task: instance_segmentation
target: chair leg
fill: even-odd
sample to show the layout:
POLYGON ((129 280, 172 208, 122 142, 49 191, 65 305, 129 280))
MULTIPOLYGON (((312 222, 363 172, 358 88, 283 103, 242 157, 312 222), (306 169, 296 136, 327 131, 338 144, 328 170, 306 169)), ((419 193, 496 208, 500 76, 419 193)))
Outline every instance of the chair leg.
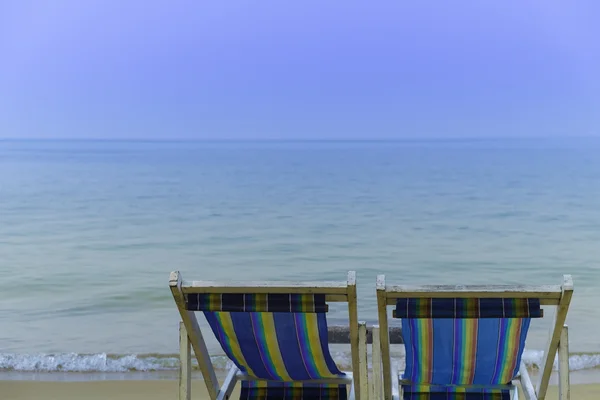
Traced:
POLYGON ((349 385, 350 387, 350 391, 348 396, 348 400, 356 400, 355 391, 354 382, 353 382, 349 385))
POLYGON ((569 360, 568 328, 565 324, 562 329, 560 339, 558 350, 559 366, 559 400, 570 400, 570 383, 569 360))
POLYGON ((380 332, 379 325, 373 326, 372 337, 373 338, 372 345, 372 364, 373 374, 372 373, 373 398, 370 400, 379 400, 383 399, 383 384, 382 361, 381 355, 380 336, 380 332))
POLYGON ((361 321, 358 326, 358 334, 359 340, 358 344, 359 362, 359 366, 360 374, 359 378, 360 386, 359 400, 367 400, 369 396, 368 383, 368 375, 367 356, 366 323, 361 321))
POLYGON ((179 400, 191 400, 191 346, 184 323, 180 321, 180 358, 179 381, 179 400))
POLYGON ((520 384, 525 400, 537 400, 538 398, 534 387, 525 364, 522 360, 521 362, 519 373, 519 380, 520 384))
POLYGON ((397 367, 392 365, 391 368, 391 376, 392 396, 392 400, 398 400, 402 398, 404 394, 403 392, 403 388, 399 383, 399 373, 397 369, 397 367))
POLYGON ((237 374, 240 370, 236 366, 232 366, 224 381, 224 382, 217 396, 217 400, 225 400, 229 399, 234 388, 237 382, 237 374))

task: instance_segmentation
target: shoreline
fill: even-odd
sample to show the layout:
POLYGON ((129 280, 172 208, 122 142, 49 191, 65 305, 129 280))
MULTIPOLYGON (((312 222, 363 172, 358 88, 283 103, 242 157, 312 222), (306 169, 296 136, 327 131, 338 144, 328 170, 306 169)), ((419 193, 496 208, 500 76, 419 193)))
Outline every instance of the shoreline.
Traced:
MULTIPOLYGON (((32 382, 58 382, 73 383, 78 382, 82 383, 89 382, 118 381, 178 381, 178 371, 159 371, 103 372, 33 372, 11 371, 0 372, 0 382, 8 382, 12 381, 19 382, 25 381, 32 382)), ((600 384, 600 369, 589 369, 587 370, 570 371, 570 378, 571 384, 576 385, 600 384)), ((192 381, 202 382, 203 378, 200 371, 193 371, 192 376, 192 381)), ((553 371, 550 381, 550 385, 558 385, 558 376, 556 371, 553 371)), ((226 371, 217 371, 217 377, 221 382, 226 376, 226 371)), ((530 371, 531 378, 535 382, 537 375, 537 371, 530 371)))

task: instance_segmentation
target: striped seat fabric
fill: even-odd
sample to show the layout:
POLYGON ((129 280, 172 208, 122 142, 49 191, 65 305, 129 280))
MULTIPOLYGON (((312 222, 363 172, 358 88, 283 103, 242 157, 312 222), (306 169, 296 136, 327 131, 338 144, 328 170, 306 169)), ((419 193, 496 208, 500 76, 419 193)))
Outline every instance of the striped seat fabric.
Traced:
POLYGON ((539 299, 521 299, 485 298, 481 299, 477 298, 406 298, 397 300, 396 308, 393 313, 394 318, 486 318, 538 318, 543 317, 543 310, 541 309, 539 299))
POLYGON ((347 400, 347 394, 345 385, 329 385, 307 384, 268 382, 260 381, 256 382, 250 381, 246 381, 242 383, 242 387, 240 400, 261 400, 268 399, 291 400, 301 399, 322 400, 347 400))
POLYGON ((309 313, 328 312, 328 306, 325 302, 325 295, 285 294, 239 294, 186 294, 186 309, 196 311, 215 311, 238 312, 294 312, 309 313))
POLYGON ((405 400, 510 400, 510 390, 471 390, 462 392, 453 390, 441 390, 433 392, 419 391, 413 391, 408 388, 405 388, 404 397, 405 400))
POLYGON ((294 382, 346 377, 335 364, 329 350, 326 315, 327 306, 323 295, 294 294, 293 295, 189 295, 186 299, 188 309, 203 311, 210 326, 225 353, 243 373, 259 381, 246 381, 242 383, 241 399, 273 400, 278 399, 302 399, 345 400, 347 396, 346 386, 337 384, 322 385, 294 382))
POLYGON ((492 388, 471 389, 460 386, 475 385, 479 387, 509 385, 518 373, 525 342, 531 318, 543 316, 538 299, 398 299, 394 316, 402 319, 402 329, 406 352, 406 366, 403 378, 412 384, 403 386, 405 400, 470 399, 510 399, 510 390, 492 388))

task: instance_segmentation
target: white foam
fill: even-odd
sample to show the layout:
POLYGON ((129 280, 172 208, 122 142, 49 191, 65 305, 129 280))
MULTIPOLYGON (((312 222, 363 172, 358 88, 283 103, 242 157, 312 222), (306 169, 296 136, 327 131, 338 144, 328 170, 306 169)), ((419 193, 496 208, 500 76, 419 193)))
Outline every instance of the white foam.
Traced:
MULTIPOLYGON (((105 353, 93 354, 64 353, 58 354, 24 354, 0 353, 0 371, 39 372, 97 372, 162 371, 177 370, 179 362, 177 355, 109 355, 105 353)), ((596 368, 600 365, 600 354, 572 354, 569 359, 569 366, 572 371, 596 368)), ((543 358, 543 351, 533 350, 524 350, 523 360, 528 367, 539 367, 543 358)), ((341 369, 348 370, 351 366, 351 357, 349 352, 340 351, 332 353, 333 358, 341 369)), ((231 363, 225 356, 217 356, 212 358, 215 369, 224 371, 228 369, 231 363)), ((403 367, 404 361, 402 355, 396 355, 393 360, 398 363, 398 367, 403 367)), ((554 369, 557 370, 557 358, 554 362, 554 369)), ((192 364, 196 366, 195 359, 192 364)))
MULTIPOLYGON (((596 368, 596 367, 600 366, 600 354, 572 354, 569 358, 569 369, 573 371, 596 368)), ((534 350, 525 350, 523 354, 523 360, 527 366, 539 368, 543 360, 544 351, 534 350)), ((555 356, 553 367, 554 371, 558 369, 558 358, 555 356)))
POLYGON ((159 357, 139 357, 135 355, 109 356, 105 353, 84 355, 86 354, 67 353, 65 354, 0 354, 0 370, 25 371, 34 371, 51 372, 55 371, 72 372, 116 372, 139 371, 154 371, 175 369, 178 365, 178 359, 173 357, 157 358, 159 357))

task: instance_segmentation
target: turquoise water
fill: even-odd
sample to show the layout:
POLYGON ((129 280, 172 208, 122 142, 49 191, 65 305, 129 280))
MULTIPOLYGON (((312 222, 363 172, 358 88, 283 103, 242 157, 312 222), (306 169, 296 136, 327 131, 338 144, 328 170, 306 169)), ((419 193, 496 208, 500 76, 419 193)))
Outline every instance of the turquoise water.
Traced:
MULTIPOLYGON (((563 273, 573 274, 576 290, 569 316, 571 351, 580 353, 582 367, 598 365, 600 317, 599 267, 600 249, 600 139, 536 140, 353 142, 126 142, 92 141, 0 141, 0 369, 61 369, 56 365, 74 365, 73 370, 101 370, 117 359, 125 369, 145 369, 136 363, 155 357, 168 360, 178 347, 178 315, 168 288, 168 272, 179 269, 187 279, 345 280, 346 270, 357 270, 361 319, 376 322, 374 284, 377 273, 386 273, 388 281, 411 283, 561 283, 563 273), (139 352, 154 356, 135 357, 139 352)), ((545 343, 549 322, 535 321, 528 344, 533 358, 545 343)), ((343 321, 345 315, 339 307, 332 307, 331 321, 343 321)))

